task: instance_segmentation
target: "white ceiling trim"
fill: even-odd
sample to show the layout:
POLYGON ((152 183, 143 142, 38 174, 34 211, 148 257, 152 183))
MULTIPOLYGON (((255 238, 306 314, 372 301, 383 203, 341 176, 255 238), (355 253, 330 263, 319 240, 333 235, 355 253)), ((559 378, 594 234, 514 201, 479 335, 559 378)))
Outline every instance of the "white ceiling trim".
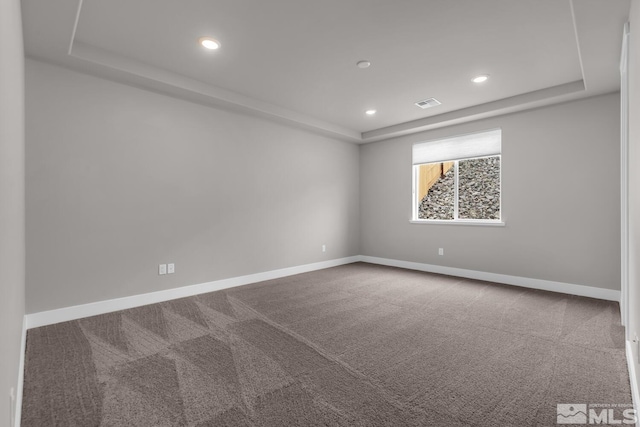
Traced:
POLYGON ((79 22, 79 20, 84 0, 79 0, 78 6, 76 12, 73 28, 71 36, 69 43, 69 46, 67 51, 68 55, 71 55, 72 53, 74 42, 76 35, 79 22))
POLYGON ((585 72, 583 59, 582 55, 582 51, 580 47, 580 41, 576 16, 574 4, 574 0, 570 0, 570 6, 572 21, 576 44, 579 63, 580 65, 581 73, 584 84, 584 90, 588 89, 585 81, 584 83, 585 78, 585 72))
POLYGON ((515 112, 570 100, 585 90, 585 85, 583 79, 565 84, 526 93, 475 106, 465 108, 400 124, 362 133, 363 142, 372 142, 380 140, 462 123, 466 122, 515 112))
POLYGON ((85 61, 107 68, 112 69, 116 73, 107 73, 126 82, 137 84, 142 84, 147 88, 155 90, 195 102, 252 114, 316 131, 322 134, 353 142, 361 141, 361 133, 329 123, 321 121, 305 115, 196 80, 133 60, 80 42, 75 42, 70 56, 85 61))
POLYGON ((68 56, 92 64, 88 68, 106 77, 198 103, 253 115, 302 128, 324 135, 351 142, 366 143, 446 126, 552 104, 578 98, 586 89, 585 75, 574 8, 574 1, 570 0, 572 18, 581 70, 582 79, 577 81, 501 99, 491 102, 406 122, 361 133, 357 131, 313 118, 297 112, 171 72, 77 41, 76 33, 82 14, 83 0, 79 0, 75 20, 68 51, 68 56))
MULTIPOLYGON (((79 0, 78 8, 68 52, 69 56, 115 70, 129 74, 136 79, 139 85, 140 79, 147 80, 143 86, 199 103, 249 113, 315 131, 325 135, 353 142, 360 142, 362 133, 329 123, 265 102, 261 101, 190 78, 142 63, 142 62, 76 41, 75 38, 81 15, 83 0, 79 0)), ((127 77, 122 73, 116 73, 122 77, 127 77)))

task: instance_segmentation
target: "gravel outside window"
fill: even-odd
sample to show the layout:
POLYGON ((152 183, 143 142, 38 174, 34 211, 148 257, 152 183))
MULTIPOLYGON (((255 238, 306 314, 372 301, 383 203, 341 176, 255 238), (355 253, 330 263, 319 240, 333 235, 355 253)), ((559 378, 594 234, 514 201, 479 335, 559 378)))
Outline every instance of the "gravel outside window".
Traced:
POLYGON ((501 156, 491 156, 480 158, 459 160, 431 186, 426 194, 417 204, 417 218, 431 220, 486 220, 491 221, 500 220, 500 172, 501 156), (456 214, 456 185, 457 187, 457 217, 456 214))

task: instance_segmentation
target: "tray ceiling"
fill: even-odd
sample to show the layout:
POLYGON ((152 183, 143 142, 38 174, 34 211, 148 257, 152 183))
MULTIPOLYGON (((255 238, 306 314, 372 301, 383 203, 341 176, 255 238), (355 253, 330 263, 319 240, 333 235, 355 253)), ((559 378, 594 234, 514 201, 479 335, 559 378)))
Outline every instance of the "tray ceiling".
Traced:
POLYGON ((23 15, 27 56, 210 105, 238 110, 282 121, 353 142, 367 142, 467 120, 619 90, 618 66, 622 29, 629 11, 629 0, 454 0, 404 0, 398 3, 385 0, 187 0, 179 2, 167 0, 23 0, 23 15), (207 51, 196 43, 202 35, 217 38, 222 46, 216 51, 207 51), (413 103, 433 96, 443 104, 423 111, 413 103), (479 85, 470 81, 477 74, 490 74, 489 80, 479 85), (363 70, 355 65, 359 60, 370 60, 371 66, 363 70), (366 108, 378 110, 374 116, 365 115, 366 108))

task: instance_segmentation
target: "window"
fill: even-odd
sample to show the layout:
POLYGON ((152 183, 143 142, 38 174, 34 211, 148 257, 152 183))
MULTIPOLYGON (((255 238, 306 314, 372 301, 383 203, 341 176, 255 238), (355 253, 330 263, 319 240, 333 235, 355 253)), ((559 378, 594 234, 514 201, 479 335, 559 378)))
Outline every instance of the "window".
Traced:
POLYGON ((436 221, 458 223, 490 223, 501 224, 501 129, 487 131, 414 144, 413 149, 413 220, 420 222, 436 221))

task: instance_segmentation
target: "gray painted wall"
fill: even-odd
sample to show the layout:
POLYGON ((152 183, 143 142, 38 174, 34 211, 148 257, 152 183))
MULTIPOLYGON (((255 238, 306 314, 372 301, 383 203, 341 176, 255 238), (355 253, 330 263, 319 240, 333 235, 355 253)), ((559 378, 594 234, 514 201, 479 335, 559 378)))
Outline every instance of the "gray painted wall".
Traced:
POLYGON ((0 425, 10 425, 11 407, 7 404, 10 388, 17 390, 22 327, 24 314, 25 284, 24 187, 24 66, 20 6, 19 0, 0 0, 0 295, 0 340, 1 344, 0 359, 0 425))
MULTIPOLYGON (((629 79, 629 210, 629 330, 628 337, 633 340, 639 333, 640 327, 640 186, 640 140, 640 94, 640 0, 632 0, 630 14, 629 67, 628 71, 629 79)), ((635 365, 636 381, 640 383, 640 368, 638 350, 638 345, 632 344, 631 348, 633 353, 632 360, 635 365)))
POLYGON ((619 289, 620 271, 619 229, 620 225, 619 166, 619 95, 612 94, 584 100, 468 123, 361 146, 361 253, 365 255, 612 289, 619 289), (410 224, 412 182, 411 149, 414 142, 502 127, 502 215, 506 227, 410 224), (445 256, 437 256, 438 247, 444 248, 445 256))
POLYGON ((218 110, 93 77, 27 59, 27 313, 31 313, 339 258, 358 254, 359 182, 357 146, 256 118, 218 110), (158 263, 176 262, 175 275, 158 276, 158 263), (327 244, 327 253, 320 251, 323 244, 327 244))

